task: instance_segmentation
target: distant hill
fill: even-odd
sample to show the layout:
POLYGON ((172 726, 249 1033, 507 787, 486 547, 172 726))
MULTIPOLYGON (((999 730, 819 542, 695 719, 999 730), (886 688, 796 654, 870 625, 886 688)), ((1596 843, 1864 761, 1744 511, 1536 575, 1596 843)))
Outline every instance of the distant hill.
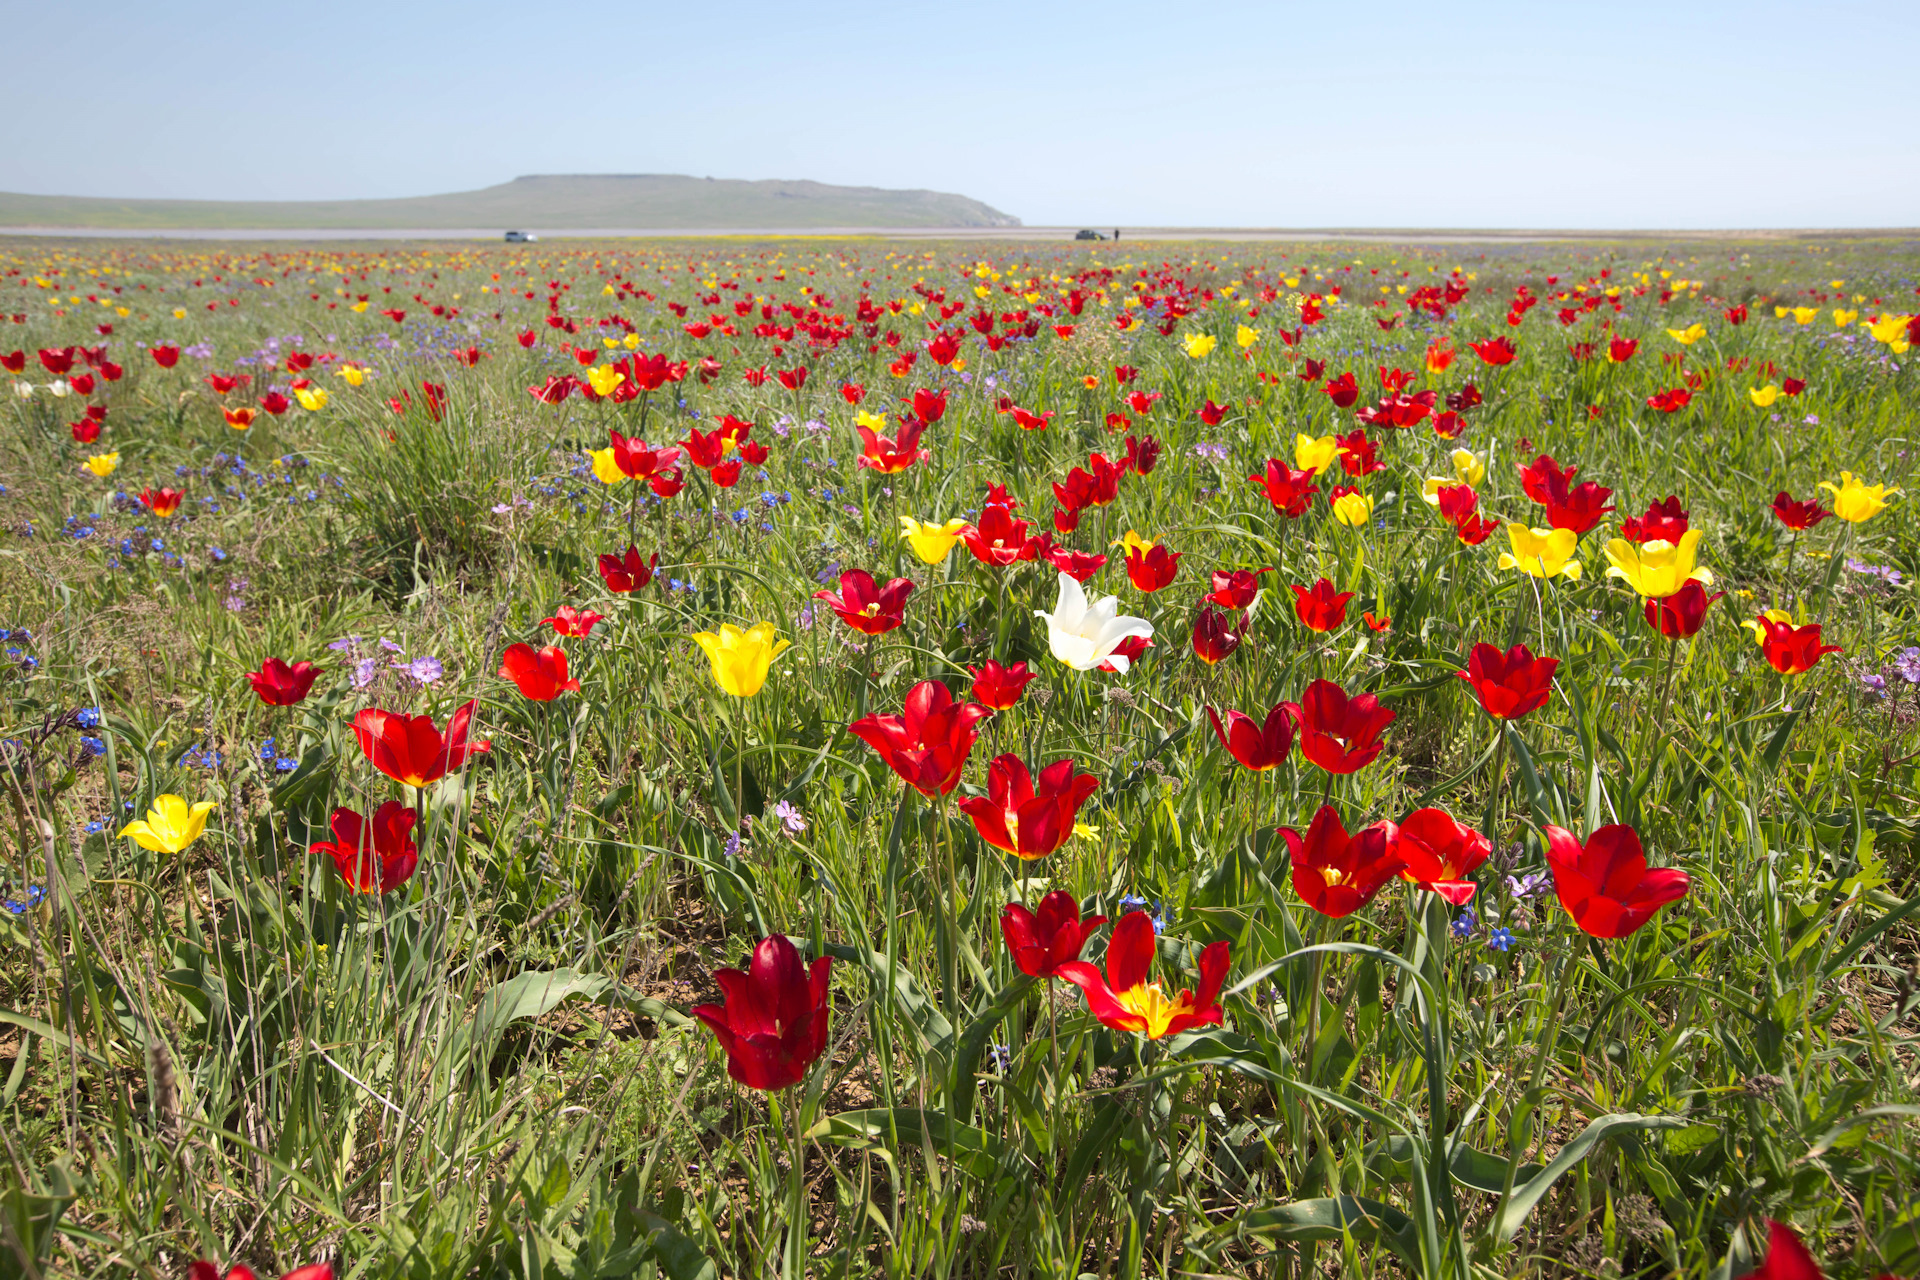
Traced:
POLYGON ((0 228, 42 226, 141 229, 554 229, 730 229, 832 227, 1015 227, 1020 220, 964 196, 925 190, 897 190, 782 180, 747 181, 672 175, 533 175, 475 191, 396 199, 261 202, 122 199, 30 195, 0 192, 0 228))

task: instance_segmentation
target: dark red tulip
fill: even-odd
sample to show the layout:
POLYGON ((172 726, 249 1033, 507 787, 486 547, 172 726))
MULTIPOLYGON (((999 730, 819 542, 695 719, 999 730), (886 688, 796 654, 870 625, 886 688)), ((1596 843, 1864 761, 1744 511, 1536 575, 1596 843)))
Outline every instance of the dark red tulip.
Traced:
POLYGON ((1472 900, 1478 885, 1464 878, 1488 859, 1492 846, 1485 836, 1438 808, 1423 808, 1409 815, 1398 826, 1391 844, 1394 854, 1403 864, 1401 878, 1438 895, 1456 907, 1472 900))
POLYGON ((0 353, 0 368, 17 375, 24 373, 26 365, 26 356, 24 350, 17 349, 10 353, 0 353))
POLYGON ((1227 609, 1243 611, 1252 605, 1259 592, 1258 575, 1272 571, 1272 566, 1264 566, 1257 570, 1214 570, 1210 579, 1210 591, 1203 599, 1227 609))
POLYGON ((1368 904, 1403 865, 1393 848, 1396 825, 1384 820, 1348 835, 1336 810, 1330 805, 1319 807, 1304 839, 1291 827, 1277 829, 1289 849, 1294 891, 1306 904, 1321 915, 1335 919, 1345 918, 1368 904))
POLYGON ((1046 894, 1035 913, 1018 903, 1010 903, 1003 907, 1000 919, 1003 937, 1016 966, 1024 973, 1037 978, 1053 978, 1061 964, 1078 961, 1086 940, 1107 918, 1097 915, 1082 917, 1079 902, 1069 893, 1057 890, 1046 894))
POLYGON ((1347 372, 1334 379, 1329 379, 1322 388, 1336 407, 1344 409, 1352 407, 1356 403, 1359 392, 1357 381, 1353 372, 1347 372))
POLYGON ((1191 639, 1193 650, 1197 656, 1210 665, 1215 665, 1229 656, 1237 649, 1242 639, 1241 626, 1244 620, 1233 611, 1218 611, 1203 602, 1196 613, 1191 639))
POLYGON ((1041 770, 1037 780, 1030 775, 1022 759, 1009 752, 988 763, 987 796, 962 798, 957 805, 971 820, 978 835, 988 844, 1030 862, 1056 851, 1073 834, 1078 809, 1100 784, 1091 773, 1076 774, 1073 759, 1060 760, 1041 770))
POLYGON ((973 701, 993 710, 1001 711, 1010 709, 1020 701, 1025 688, 1039 673, 1029 670, 1024 660, 1007 667, 990 658, 980 667, 968 667, 973 680, 970 695, 973 701))
POLYGON ((1294 738, 1294 720, 1283 702, 1272 709, 1262 725, 1237 710, 1228 709, 1224 725, 1220 715, 1209 705, 1208 713, 1218 739, 1239 764, 1251 771, 1261 772, 1273 769, 1285 761, 1291 751, 1294 738))
POLYGON ((1295 584, 1289 587, 1295 596, 1295 612, 1300 622, 1310 630, 1323 634, 1331 632, 1345 624, 1347 602, 1353 598, 1354 592, 1336 592, 1333 584, 1326 578, 1320 578, 1309 588, 1295 584))
POLYGON ((906 697, 902 715, 880 714, 868 715, 850 725, 850 732, 869 744, 902 779, 929 798, 949 794, 957 785, 970 751, 978 737, 977 722, 991 713, 987 707, 972 703, 956 704, 944 683, 928 680, 915 685, 906 697))
POLYGON ((1339 685, 1326 680, 1316 680, 1306 689, 1299 702, 1284 703, 1300 731, 1301 754, 1311 763, 1333 774, 1353 774, 1373 761, 1385 747, 1379 736, 1395 718, 1395 712, 1380 706, 1377 696, 1370 693, 1349 696, 1339 685))
POLYGON ((1517 720, 1542 706, 1551 698, 1553 678, 1560 660, 1552 657, 1535 658, 1525 644, 1517 644, 1503 654, 1495 645, 1481 643, 1471 650, 1468 670, 1455 673, 1471 686, 1477 699, 1491 717, 1501 720, 1517 720))
POLYGON ((840 593, 823 590, 814 593, 814 598, 823 601, 853 630, 869 636, 880 635, 902 626, 906 602, 914 588, 910 579, 894 578, 883 588, 876 588, 875 580, 869 572, 857 568, 843 571, 839 578, 840 593))
POLYGON ((335 839, 311 844, 310 853, 329 855, 351 893, 383 896, 404 884, 417 868, 418 856, 411 832, 417 817, 413 808, 390 799, 379 806, 370 818, 346 807, 333 809, 329 824, 335 839))
POLYGON ((270 657, 264 661, 260 671, 246 673, 246 677, 263 704, 271 706, 292 706, 306 699, 322 670, 310 662, 302 661, 290 665, 280 658, 270 657))
POLYGON ((271 416, 282 416, 290 409, 292 402, 287 397, 280 393, 271 391, 261 397, 259 401, 260 407, 271 416))
POLYGON ((1532 463, 1519 467, 1523 491, 1529 499, 1544 506, 1549 502, 1553 487, 1557 481, 1563 492, 1580 469, 1576 467, 1563 468, 1551 455, 1540 454, 1532 463))
POLYGON ((1579 928, 1593 937, 1610 939, 1625 938, 1636 931, 1664 906, 1683 897, 1689 889, 1689 877, 1683 870, 1650 870, 1637 832, 1628 825, 1608 825, 1595 830, 1584 845, 1570 832, 1550 824, 1543 829, 1549 841, 1547 854, 1557 896, 1579 928))
POLYGON ((1129 434, 1125 439, 1126 453, 1123 461, 1127 469, 1143 477, 1151 473, 1157 465, 1162 446, 1156 437, 1149 435, 1137 437, 1129 434))
POLYGON ((1688 580, 1675 595, 1644 601, 1644 615, 1649 626, 1662 636, 1669 639, 1691 638, 1701 629, 1708 607, 1726 593, 1721 592, 1708 596, 1699 581, 1688 580))
POLYGON ((636 546, 631 545, 623 554, 602 553, 598 559, 599 572, 609 591, 622 594, 645 588, 652 580, 659 561, 659 554, 655 552, 650 561, 643 561, 636 546))
POLYGON ((549 646, 537 649, 524 643, 516 643, 505 651, 499 674, 512 680, 527 699, 534 701, 551 702, 564 692, 577 691, 580 687, 579 679, 569 679, 568 660, 564 648, 549 646))
POLYGON ((717 969, 712 975, 724 994, 724 1004, 695 1006, 690 1013, 710 1026, 726 1055, 729 1076, 745 1086, 769 1092, 797 1084, 826 1047, 830 1024, 829 993, 831 958, 823 955, 806 966, 788 937, 774 933, 756 945, 747 970, 717 969))
POLYGON ((1804 391, 1808 385, 1803 379, 1788 377, 1782 380, 1782 392, 1790 397, 1796 397, 1804 391))
POLYGON ((1821 506, 1817 499, 1796 502, 1784 489, 1775 495, 1772 509, 1779 522, 1790 530, 1797 532, 1811 529, 1832 515, 1831 511, 1821 506))

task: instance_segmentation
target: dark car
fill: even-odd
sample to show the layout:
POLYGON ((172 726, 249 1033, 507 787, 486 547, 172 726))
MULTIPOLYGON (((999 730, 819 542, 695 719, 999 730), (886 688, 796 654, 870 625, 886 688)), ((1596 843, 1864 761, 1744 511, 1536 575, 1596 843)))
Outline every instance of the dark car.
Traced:
POLYGON ((537 235, 517 230, 510 230, 505 232, 504 239, 506 243, 531 243, 537 241, 537 235))
POLYGON ((1077 232, 1074 238, 1077 241, 1102 241, 1108 238, 1098 231, 1090 229, 1082 229, 1077 232))

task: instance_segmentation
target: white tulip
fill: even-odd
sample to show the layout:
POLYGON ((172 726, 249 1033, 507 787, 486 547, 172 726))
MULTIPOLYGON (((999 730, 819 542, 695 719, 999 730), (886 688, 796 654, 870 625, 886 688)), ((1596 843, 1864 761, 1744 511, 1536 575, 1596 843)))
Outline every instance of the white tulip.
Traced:
POLYGON ((13 384, 14 390, 17 396, 22 399, 32 399, 35 389, 32 383, 25 381, 19 381, 13 384))
POLYGON ((1036 616, 1045 620, 1048 628, 1050 649, 1054 657, 1072 669, 1087 671, 1108 660, 1122 674, 1130 666, 1127 657, 1114 655, 1115 648, 1130 637, 1152 638, 1154 628, 1146 619, 1118 614, 1118 597, 1107 596, 1090 606, 1080 583, 1069 574, 1061 572, 1056 606, 1052 613, 1035 610, 1036 616))
POLYGON ((67 396, 71 389, 67 381, 63 379, 56 379, 47 386, 48 392, 56 398, 63 398, 67 396))

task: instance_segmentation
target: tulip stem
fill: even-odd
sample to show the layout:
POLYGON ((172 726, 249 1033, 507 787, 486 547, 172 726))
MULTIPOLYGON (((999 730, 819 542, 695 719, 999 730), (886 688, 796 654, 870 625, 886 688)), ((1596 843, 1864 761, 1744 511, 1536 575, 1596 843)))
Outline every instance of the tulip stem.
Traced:
MULTIPOLYGON (((1548 1061, 1556 1055, 1559 1027, 1572 972, 1575 966, 1573 956, 1569 953, 1555 982, 1546 1032, 1539 1043, 1530 1083, 1521 1100, 1529 1119, 1539 1103, 1538 1094, 1548 1061)), ((1498 1222, 1510 1197, 1523 1148, 1517 1114, 1511 1123, 1508 1136, 1509 1158, 1501 1192, 1490 1221, 1498 1222)), ((1545 961, 1550 962, 1564 934, 1563 913, 1555 912, 1554 927, 1543 955, 1545 961)))
POLYGON ((787 1245, 782 1274, 790 1280, 800 1280, 804 1277, 808 1221, 806 1210, 805 1183, 803 1172, 804 1148, 802 1086, 796 1085, 787 1091, 793 1143, 789 1176, 789 1203, 787 1245))

